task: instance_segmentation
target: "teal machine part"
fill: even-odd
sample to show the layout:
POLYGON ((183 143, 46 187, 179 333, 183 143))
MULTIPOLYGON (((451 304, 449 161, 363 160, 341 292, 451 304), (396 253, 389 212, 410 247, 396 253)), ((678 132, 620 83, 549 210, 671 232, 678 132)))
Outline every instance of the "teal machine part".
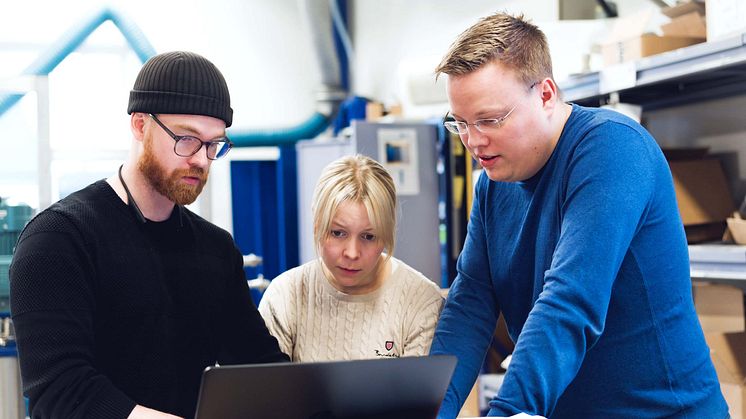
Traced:
POLYGON ((9 268, 14 247, 19 236, 23 228, 33 215, 33 208, 23 204, 15 206, 7 205, 0 197, 0 311, 8 310, 9 304, 9 268))
POLYGON ((0 310, 9 310, 9 268, 11 260, 11 255, 0 255, 0 310))

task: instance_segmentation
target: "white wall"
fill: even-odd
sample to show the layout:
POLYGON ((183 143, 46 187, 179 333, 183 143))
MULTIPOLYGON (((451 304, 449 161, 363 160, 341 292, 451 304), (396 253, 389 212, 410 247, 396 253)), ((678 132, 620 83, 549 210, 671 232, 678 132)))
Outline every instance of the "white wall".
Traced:
POLYGON ((422 77, 431 79, 435 83, 432 70, 450 45, 460 33, 480 18, 499 10, 524 13, 536 21, 549 21, 557 19, 558 13, 556 2, 543 0, 505 1, 466 0, 457 2, 446 0, 389 0, 359 1, 352 3, 350 18, 356 57, 354 67, 356 72, 353 79, 353 87, 356 94, 372 98, 387 104, 406 102, 408 94, 400 84, 399 66, 422 66, 422 77), (413 63, 419 56, 421 60, 413 63))
MULTIPOLYGON (((351 22, 356 52, 356 75, 353 82, 356 93, 389 103, 400 102, 407 93, 398 83, 400 63, 408 64, 413 56, 425 57, 423 70, 431 72, 455 37, 479 18, 496 11, 522 12, 547 34, 553 59, 555 78, 559 81, 582 68, 582 54, 592 51, 593 42, 602 42, 614 21, 558 21, 557 1, 541 0, 509 1, 466 0, 458 2, 447 0, 358 0, 353 2, 351 22)), ((746 105, 746 95, 645 113, 643 123, 663 147, 709 147, 711 152, 720 155, 730 181, 735 203, 739 204, 746 194, 746 121, 741 116, 746 105)), ((645 8, 656 7, 650 0, 617 0, 620 17, 630 16, 645 8)))
MULTIPOLYGON (((318 74, 296 0, 251 1, 231 0, 214 0, 209 2, 196 0, 170 1, 131 0, 127 2, 111 2, 138 24, 158 52, 182 49, 189 50, 205 55, 222 70, 232 92, 236 126, 274 126, 302 121, 310 114, 314 101, 312 89, 318 80, 318 74)), ((0 15, 0 48, 45 47, 86 16, 109 2, 82 0, 71 2, 61 2, 50 0, 40 0, 28 2, 15 1, 2 3, 0 15)), ((97 33, 97 44, 124 44, 122 39, 112 27, 97 33)), ((0 76, 16 75, 22 68, 15 62, 12 69, 4 67, 0 76)), ((101 74, 90 74, 94 78, 105 76, 101 74)), ((121 100, 126 105, 126 96, 121 100)))
MULTIPOLYGON (((315 108, 314 93, 320 78, 310 41, 300 15, 299 0, 213 0, 155 1, 133 0, 115 5, 137 23, 158 52, 179 49, 193 50, 210 58, 224 73, 232 92, 235 113, 234 128, 255 128, 289 126, 304 121, 315 108)), ((542 0, 349 0, 351 34, 355 49, 353 83, 354 93, 389 103, 400 102, 407 93, 400 84, 401 68, 424 57, 424 83, 434 82, 429 73, 456 36, 479 18, 499 10, 524 14, 548 34, 557 80, 582 67, 582 54, 589 51, 592 43, 602 38, 607 27, 604 21, 558 21, 558 1, 542 0)), ((69 154, 88 151, 103 144, 122 153, 129 145, 128 118, 125 112, 128 92, 139 68, 139 62, 127 49, 121 36, 110 23, 101 27, 79 53, 63 63, 50 77, 52 101, 51 142, 58 146, 79 143, 69 154)), ((19 73, 54 41, 89 14, 108 3, 91 0, 68 2, 37 0, 4 2, 0 9, 0 82, 19 73)), ((35 98, 31 95, 0 119, 0 140, 4 143, 0 157, 0 197, 9 195, 2 182, 12 177, 29 178, 35 169, 35 141, 35 98)), ((211 200, 212 218, 229 228, 227 169, 214 167, 211 200)), ((653 3, 647 0, 617 1, 622 16, 653 3)), ((236 156, 249 158, 244 150, 236 156)), ((265 150, 260 158, 273 155, 265 150)))
MULTIPOLYGON (((355 93, 390 104, 405 101, 408 94, 399 84, 400 73, 396 70, 402 65, 409 66, 414 57, 422 57, 423 70, 430 73, 447 49, 457 36, 480 18, 499 11, 515 14, 522 13, 546 33, 550 46, 556 77, 559 81, 571 73, 580 71, 582 67, 582 55, 591 51, 592 44, 604 38, 610 22, 602 20, 559 21, 559 0, 467 0, 456 2, 449 0, 379 0, 371 1, 360 0, 352 2, 351 13, 352 36, 356 51, 354 86, 355 93)), ((619 0, 619 13, 623 16, 644 7, 654 7, 650 0, 619 0)))
MULTIPOLYGON (((294 125, 305 120, 315 109, 315 89, 319 82, 319 73, 297 0, 250 1, 224 0, 134 1, 116 3, 116 9, 130 17, 144 33, 157 52, 185 49, 205 55, 221 69, 231 90, 235 128, 276 128, 294 125)), ((56 162, 52 167, 51 177, 60 177, 67 171, 85 164, 97 179, 112 173, 126 154, 130 139, 126 109, 129 91, 140 67, 139 61, 111 22, 107 22, 98 29, 79 50, 64 61, 50 74, 50 140, 56 162), (80 160, 81 155, 106 162, 93 166, 80 160)), ((84 0, 69 2, 41 0, 29 2, 3 2, 0 11, 0 87, 18 83, 16 77, 65 33, 111 2, 84 0)), ((0 119, 0 140, 4 149, 0 156, 0 195, 37 206, 35 187, 41 176, 51 176, 37 170, 36 95, 32 92, 0 119)), ((212 188, 216 207, 226 211, 214 215, 229 229, 229 196, 224 188, 212 188)), ((227 168, 217 168, 210 184, 227 183, 227 168)))

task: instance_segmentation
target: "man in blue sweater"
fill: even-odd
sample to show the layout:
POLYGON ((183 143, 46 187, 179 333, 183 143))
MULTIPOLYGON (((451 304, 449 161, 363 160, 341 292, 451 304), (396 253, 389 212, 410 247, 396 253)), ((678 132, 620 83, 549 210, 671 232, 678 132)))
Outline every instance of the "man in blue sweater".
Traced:
POLYGON ((515 349, 502 386, 490 405, 490 416, 508 416, 522 412, 553 418, 727 418, 728 412, 693 305, 686 242, 667 162, 652 136, 636 122, 612 111, 586 108, 562 102, 552 74, 550 55, 544 33, 521 17, 497 14, 484 18, 458 37, 435 72, 448 75, 447 87, 452 119, 444 124, 457 135, 484 171, 477 183, 466 242, 458 262, 458 271, 435 334, 431 354, 456 354, 460 360, 440 411, 440 418, 455 418, 478 375, 500 312, 504 315, 515 349))

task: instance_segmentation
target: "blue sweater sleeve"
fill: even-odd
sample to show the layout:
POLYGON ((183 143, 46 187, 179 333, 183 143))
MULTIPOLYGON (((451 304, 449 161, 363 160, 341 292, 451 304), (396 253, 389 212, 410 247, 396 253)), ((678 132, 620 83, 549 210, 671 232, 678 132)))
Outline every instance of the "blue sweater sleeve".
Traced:
MULTIPOLYGON (((455 354, 458 359, 457 365, 440 410, 439 418, 455 418, 469 394, 479 372, 496 325, 499 308, 489 276, 485 274, 489 269, 483 222, 483 209, 480 204, 480 190, 478 186, 471 214, 464 248, 458 259, 457 268, 458 273, 450 290, 436 330, 430 354, 455 354)), ((483 174, 479 184, 484 184, 487 177, 483 174)))
POLYGON ((585 355, 596 343, 604 330, 606 316, 615 279, 633 238, 639 229, 661 169, 652 158, 650 146, 640 132, 623 124, 608 122, 591 130, 570 154, 560 187, 562 197, 559 210, 561 231, 551 258, 551 267, 544 274, 544 285, 520 333, 509 369, 498 395, 490 404, 490 415, 507 416, 521 412, 550 416, 559 398, 581 368, 585 355))

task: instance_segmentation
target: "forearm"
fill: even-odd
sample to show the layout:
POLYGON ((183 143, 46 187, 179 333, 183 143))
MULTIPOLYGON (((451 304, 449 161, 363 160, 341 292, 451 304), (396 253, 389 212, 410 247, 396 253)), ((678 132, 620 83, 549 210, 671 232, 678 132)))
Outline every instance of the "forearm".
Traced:
MULTIPOLYGON (((627 135, 625 141, 618 141, 626 128, 616 125, 612 128, 621 132, 598 135, 580 144, 575 150, 572 164, 566 174, 567 180, 563 196, 560 234, 550 253, 537 253, 537 258, 551 258, 551 266, 543 271, 543 278, 536 277, 535 282, 542 281, 542 290, 522 327, 509 368, 496 400, 492 402, 493 412, 502 415, 513 414, 523 411, 547 415, 555 409, 558 401, 584 365, 588 351, 595 346, 605 330, 608 310, 613 293, 619 295, 621 283, 617 279, 624 261, 630 251, 631 243, 638 232, 646 230, 646 217, 655 209, 650 203, 655 189, 653 179, 666 177, 665 167, 655 170, 653 158, 641 146, 641 138, 627 135), (606 152, 613 147, 614 153, 606 152)), ((636 302, 642 298, 634 296, 636 302)))
POLYGON ((240 263, 237 263, 235 273, 229 285, 228 291, 224 297, 223 312, 217 324, 220 331, 221 349, 218 361, 222 364, 266 363, 290 361, 288 356, 280 350, 277 339, 270 334, 265 322, 253 302, 240 263))
POLYGON ((24 236, 19 242, 10 272, 12 313, 17 341, 24 392, 28 395, 33 417, 47 418, 110 417, 125 418, 136 403, 118 389, 95 365, 96 361, 93 316, 95 309, 92 290, 79 243, 71 240, 69 235, 57 233, 38 233, 24 236))
POLYGON ((80 345, 80 338, 78 334, 66 332, 68 328, 59 326, 71 321, 60 321, 59 316, 36 312, 14 316, 24 392, 28 395, 33 418, 75 418, 98 417, 125 418, 132 409, 135 403, 92 365, 93 355, 86 349, 86 345, 80 345), (66 335, 68 339, 63 340, 58 337, 66 335), (51 328, 57 332, 50 332, 51 328))
POLYGON ((461 322, 449 322, 448 326, 441 320, 435 334, 430 351, 431 355, 444 354, 456 355, 458 359, 457 365, 447 390, 440 412, 439 417, 446 418, 456 417, 475 382, 484 361, 489 341, 481 338, 485 336, 491 336, 491 332, 480 336, 472 335, 466 336, 461 333, 468 328, 461 322))
POLYGON ((267 327, 271 335, 276 338, 281 352, 286 353, 292 360, 292 338, 287 331, 287 328, 277 321, 279 319, 265 317, 264 319, 267 327))
POLYGON ((483 289, 486 285, 460 274, 450 292, 436 329, 430 354, 452 354, 458 356, 458 362, 440 412, 440 417, 455 417, 472 388, 481 367, 496 325, 499 309, 491 290, 483 289))
POLYGON ((292 330, 288 320, 295 317, 291 314, 287 313, 287 311, 294 301, 291 301, 289 296, 282 293, 278 294, 279 285, 273 282, 265 292, 258 306, 258 310, 264 321, 271 335, 275 337, 279 345, 280 350, 292 359, 293 356, 292 349, 294 338, 292 330))

